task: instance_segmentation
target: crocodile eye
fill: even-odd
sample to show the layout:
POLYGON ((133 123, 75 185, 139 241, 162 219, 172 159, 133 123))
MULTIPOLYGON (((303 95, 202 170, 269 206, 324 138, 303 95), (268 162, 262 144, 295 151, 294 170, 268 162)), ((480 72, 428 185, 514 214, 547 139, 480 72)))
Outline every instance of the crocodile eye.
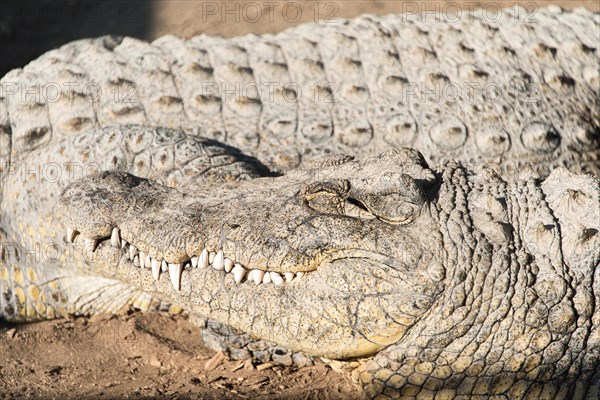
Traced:
POLYGON ((328 214, 344 214, 344 205, 349 189, 349 182, 344 180, 336 180, 334 181, 316 182, 304 187, 300 194, 307 206, 316 211, 328 214))
POLYGON ((351 197, 346 197, 342 214, 349 216, 362 219, 372 219, 377 218, 368 208, 362 201, 357 198, 349 196, 351 197))
POLYGON ((350 188, 350 183, 345 180, 333 180, 335 181, 317 182, 307 186, 300 192, 305 204, 312 209, 318 212, 326 214, 343 215, 356 218, 367 219, 377 218, 362 201, 356 197, 349 196, 350 188))
POLYGON ((393 224, 407 224, 415 220, 420 209, 420 204, 416 204, 396 193, 392 193, 385 195, 368 195, 369 199, 366 199, 368 206, 368 210, 374 215, 381 220, 393 224))
POLYGON ((355 198, 351 197, 348 197, 346 200, 348 203, 354 206, 363 211, 368 212, 368 210, 366 206, 359 200, 355 198))

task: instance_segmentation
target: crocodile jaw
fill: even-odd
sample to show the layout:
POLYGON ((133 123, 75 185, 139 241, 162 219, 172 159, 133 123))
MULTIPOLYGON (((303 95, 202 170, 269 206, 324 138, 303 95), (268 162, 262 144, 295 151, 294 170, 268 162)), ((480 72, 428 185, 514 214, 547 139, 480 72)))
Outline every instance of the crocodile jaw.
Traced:
MULTIPOLYGON (((164 273, 156 280, 149 269, 136 267, 124 252, 112 246, 109 241, 102 241, 93 253, 94 266, 109 276, 130 283, 148 293, 176 304, 191 312, 197 313, 291 349, 334 359, 371 355, 400 339, 419 317, 428 311, 437 293, 434 287, 419 290, 417 280, 412 268, 386 265, 384 256, 364 254, 364 258, 344 258, 319 265, 315 271, 280 285, 260 283, 247 279, 237 284, 232 273, 210 267, 186 268, 181 273, 179 290, 175 289, 169 274, 164 273)), ((423 276, 418 276, 422 283, 426 280, 423 276)))
MULTIPOLYGON (((108 237, 90 246, 90 240, 79 234, 74 241, 84 255, 86 262, 102 275, 129 283, 148 293, 184 308, 291 349, 335 359, 370 355, 399 340, 405 333, 430 307, 440 288, 426 274, 437 261, 433 255, 420 249, 416 233, 430 228, 420 221, 414 228, 399 234, 406 227, 391 227, 383 236, 401 238, 402 244, 396 257, 363 248, 332 251, 299 277, 297 272, 291 281, 278 283, 274 280, 256 282, 248 270, 238 282, 233 270, 228 273, 225 267, 215 267, 217 259, 205 266, 198 263, 195 269, 191 263, 180 264, 166 263, 169 273, 164 269, 157 277, 150 266, 141 268, 131 254, 131 243, 124 247, 116 246, 108 237), (175 279, 171 271, 174 267, 179 269, 175 279)), ((285 273, 273 271, 268 263, 260 266, 260 271, 285 277, 285 273)), ((381 239, 381 245, 389 249, 394 245, 381 239)))

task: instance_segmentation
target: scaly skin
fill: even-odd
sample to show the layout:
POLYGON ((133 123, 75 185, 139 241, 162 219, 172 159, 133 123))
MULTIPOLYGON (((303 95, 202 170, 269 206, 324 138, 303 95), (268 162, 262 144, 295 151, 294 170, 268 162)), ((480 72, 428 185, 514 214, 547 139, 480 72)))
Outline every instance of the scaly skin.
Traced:
POLYGON ((475 175, 456 165, 449 165, 436 177, 416 151, 402 148, 367 160, 352 160, 346 157, 329 158, 281 177, 229 183, 210 190, 198 190, 197 186, 174 189, 121 172, 107 172, 72 183, 59 200, 64 224, 80 232, 74 243, 81 249, 94 273, 127 282, 159 298, 290 349, 336 360, 356 359, 339 365, 363 388, 368 398, 391 398, 441 395, 447 397, 500 395, 509 398, 596 398, 600 392, 600 312, 596 304, 600 298, 600 191, 598 179, 557 169, 543 182, 527 173, 510 185, 489 168, 475 175), (259 286, 249 277, 239 283, 214 260, 211 267, 190 265, 189 260, 204 251, 223 255, 248 269, 281 273, 302 271, 305 275, 279 285, 263 281, 259 286), (134 267, 128 252, 111 243, 113 228, 133 247, 169 264, 169 272, 154 278, 150 268, 134 267), (95 251, 85 245, 85 238, 99 240, 95 251))
POLYGON ((545 176, 555 165, 597 174, 600 155, 600 91, 599 62, 600 50, 595 33, 600 29, 599 15, 583 9, 563 11, 555 7, 540 9, 533 15, 523 10, 506 10, 498 17, 477 11, 439 22, 417 15, 365 16, 335 24, 305 24, 274 35, 248 36, 229 39, 200 36, 185 41, 168 35, 151 44, 131 38, 107 37, 77 41, 45 54, 22 69, 13 70, 1 79, 0 136, 0 158, 27 161, 29 151, 90 129, 121 124, 135 124, 183 128, 228 144, 258 159, 274 170, 285 171, 324 154, 341 153, 354 155, 377 154, 391 147, 414 147, 436 164, 449 160, 483 164, 496 163, 507 169, 530 163, 545 176))
MULTIPOLYGON (((64 228, 56 218, 54 205, 61 192, 70 182, 99 170, 120 169, 133 172, 139 176, 151 178, 171 186, 196 185, 203 182, 212 184, 241 179, 248 179, 268 174, 259 162, 213 140, 200 138, 185 131, 126 125, 84 133, 65 139, 53 146, 36 149, 31 152, 31 163, 13 163, 2 180, 3 188, 13 188, 3 198, 0 231, 0 318, 14 322, 32 321, 62 316, 114 312, 127 305, 143 310, 167 310, 172 313, 181 312, 179 307, 161 301, 113 279, 100 279, 87 271, 78 269, 73 261, 79 255, 72 246, 64 241, 64 228)), ((286 364, 292 356, 294 364, 301 366, 313 362, 305 355, 297 354, 271 355, 275 351, 283 352, 273 344, 261 341, 230 328, 194 315, 195 321, 203 328, 201 332, 206 343, 216 350, 224 350, 233 358, 251 357, 257 361, 279 360, 286 364)))
POLYGON ((566 12, 551 8, 539 11, 537 24, 515 23, 507 12, 498 24, 463 17, 458 23, 426 24, 414 16, 362 17, 346 24, 301 26, 278 34, 227 40, 202 36, 186 41, 167 36, 149 44, 132 39, 104 38, 74 42, 4 76, 0 96, 0 159, 2 169, 0 239, 0 318, 18 321, 111 311, 127 303, 146 310, 176 304, 292 349, 343 361, 337 365, 363 387, 367 396, 501 394, 510 398, 533 396, 556 387, 555 397, 597 396, 598 368, 598 190, 596 180, 558 170, 541 185, 531 178, 517 179, 526 163, 544 177, 556 166, 597 174, 599 170, 599 90, 597 41, 598 15, 584 10, 566 12), (156 283, 149 269, 136 268, 105 240, 88 260, 64 241, 67 226, 78 230, 77 248, 87 238, 103 238, 116 225, 122 237, 151 256, 176 264, 198 255, 205 246, 253 269, 309 274, 284 285, 241 283, 233 286, 233 274, 185 266, 176 292, 164 272, 156 283), (437 164, 453 159, 469 165, 495 163, 506 182, 485 171, 474 175, 449 166, 436 179, 416 154, 403 151, 365 160, 366 155, 399 146, 414 146, 437 164), (277 82, 275 94, 232 98, 201 83, 234 84, 277 82), (464 90, 455 102, 441 102, 422 93, 424 86, 454 82, 464 90), (275 172, 301 168, 283 177, 224 184, 269 174, 256 160, 201 136, 213 137, 257 158, 275 172), (53 82, 64 91, 58 101, 24 95, 31 86, 53 82), (486 91, 468 95, 472 82, 502 87, 500 98, 491 102, 486 91), (60 192, 83 173, 99 170, 121 170, 74 183, 57 207, 60 192), (539 92, 532 103, 510 85, 530 82, 539 92), (86 102, 83 86, 97 82, 102 91, 96 102, 86 102), (357 162, 340 157, 314 161, 331 152, 358 155, 357 162), (56 261, 43 250, 48 244, 59 247, 56 261), (136 190, 126 172, 145 178, 136 190), (61 170, 57 179, 47 167, 56 162, 61 170), (13 243, 24 245, 17 257, 12 257, 13 243), (39 259, 26 255, 39 247, 39 259), (11 84, 26 84, 13 93, 11 84))

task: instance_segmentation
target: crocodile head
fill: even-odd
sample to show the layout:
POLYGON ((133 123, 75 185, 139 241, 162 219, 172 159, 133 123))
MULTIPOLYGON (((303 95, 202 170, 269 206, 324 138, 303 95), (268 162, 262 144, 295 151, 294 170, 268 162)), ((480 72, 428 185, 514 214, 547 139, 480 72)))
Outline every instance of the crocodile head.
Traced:
POLYGON ((441 289, 444 272, 440 238, 432 204, 427 197, 428 188, 435 184, 436 178, 419 153, 402 148, 360 162, 344 155, 322 159, 284 176, 208 186, 197 186, 175 189, 121 172, 105 172, 76 181, 64 191, 58 206, 65 226, 69 226, 68 239, 75 241, 86 255, 85 262, 101 274, 122 280, 183 307, 262 338, 274 341, 288 348, 335 359, 369 355, 397 341, 428 312, 441 289))

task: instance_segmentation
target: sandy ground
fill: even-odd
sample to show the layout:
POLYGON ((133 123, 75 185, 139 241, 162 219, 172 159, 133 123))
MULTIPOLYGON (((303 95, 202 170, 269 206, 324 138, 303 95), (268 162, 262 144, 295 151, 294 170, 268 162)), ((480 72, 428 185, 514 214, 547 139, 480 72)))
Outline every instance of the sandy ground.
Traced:
POLYGON ((310 400, 327 399, 348 400, 359 399, 358 394, 352 386, 327 366, 321 364, 300 369, 276 366, 269 363, 254 366, 249 362, 226 360, 221 353, 215 353, 204 347, 196 327, 182 317, 171 317, 159 314, 132 313, 113 316, 50 321, 26 325, 3 325, 0 331, 0 399, 41 398, 45 399, 88 398, 112 399, 121 398, 165 398, 218 400, 225 399, 275 399, 310 400))
MULTIPOLYGON (((0 398, 158 398, 247 399, 355 399, 359 396, 346 381, 324 365, 301 369, 259 366, 226 360, 203 346, 196 328, 182 317, 174 318, 157 314, 133 314, 89 319, 59 320, 19 326, 0 326, 0 398)), ((72 40, 112 33, 152 40, 167 33, 188 37, 202 33, 229 36, 251 33, 277 32, 290 26, 316 19, 351 17, 367 12, 378 14, 418 10, 443 10, 462 2, 442 1, 305 1, 289 2, 273 1, 269 9, 266 1, 246 1, 238 2, 174 0, 169 1, 109 0, 88 1, 9 0, 0 2, 0 77, 12 68, 21 67, 44 52, 72 40)), ((565 8, 583 6, 600 11, 600 0, 582 1, 560 1, 565 8)), ((511 6, 514 1, 499 1, 491 5, 511 6)), ((547 5, 549 1, 537 1, 536 6, 547 5)))

